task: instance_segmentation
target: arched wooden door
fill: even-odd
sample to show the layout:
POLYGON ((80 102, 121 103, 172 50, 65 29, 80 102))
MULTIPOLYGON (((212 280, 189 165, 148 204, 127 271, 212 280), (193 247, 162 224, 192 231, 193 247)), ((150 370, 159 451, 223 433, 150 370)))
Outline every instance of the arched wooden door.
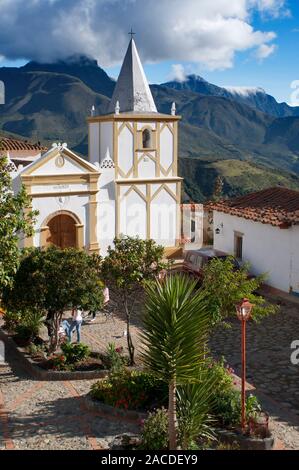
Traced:
POLYGON ((76 231, 75 220, 70 216, 66 214, 61 214, 52 218, 48 223, 49 230, 46 242, 48 246, 49 245, 54 245, 63 249, 65 248, 76 247, 76 231))

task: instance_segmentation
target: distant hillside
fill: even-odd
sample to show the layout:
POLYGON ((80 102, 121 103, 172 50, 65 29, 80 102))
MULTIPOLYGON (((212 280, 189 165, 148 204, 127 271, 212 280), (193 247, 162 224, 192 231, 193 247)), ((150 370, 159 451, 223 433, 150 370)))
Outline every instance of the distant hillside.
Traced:
POLYGON ((202 94, 209 96, 220 96, 246 105, 268 114, 276 117, 299 116, 299 107, 292 107, 284 103, 278 103, 275 98, 265 92, 262 88, 244 87, 219 87, 208 82, 201 77, 196 75, 188 75, 184 81, 170 81, 161 85, 178 90, 187 90, 202 94))
POLYGON ((87 132, 86 118, 90 113, 92 105, 96 106, 99 112, 104 113, 109 101, 107 97, 94 92, 78 78, 66 74, 40 71, 33 72, 20 69, 0 69, 0 75, 6 86, 6 104, 0 107, 0 127, 5 131, 10 132, 48 143, 55 141, 67 141, 70 147, 78 145, 83 140, 87 132))
MULTIPOLYGON (((185 194, 196 200, 203 200, 208 197, 213 189, 214 180, 218 174, 224 177, 224 194, 232 195, 277 184, 299 188, 299 154, 298 135, 299 117, 276 117, 271 113, 262 112, 242 100, 233 98, 233 93, 226 97, 215 91, 221 88, 204 81, 202 85, 212 93, 204 92, 198 80, 194 80, 194 89, 188 85, 177 87, 155 85, 151 87, 159 111, 169 113, 172 102, 176 101, 177 111, 182 117, 179 129, 179 153, 181 173, 185 178, 185 194)), ((0 68, 0 78, 6 85, 6 104, 0 106, 0 130, 23 136, 49 145, 54 141, 66 141, 70 147, 86 156, 87 152, 87 128, 86 119, 93 104, 98 114, 104 114, 115 85, 114 81, 93 60, 83 57, 75 57, 55 64, 44 64, 30 63, 20 68, 0 68)))
POLYGON ((283 186, 299 190, 298 176, 290 174, 281 170, 270 169, 262 165, 258 165, 247 161, 233 160, 203 161, 199 159, 181 158, 179 162, 179 167, 180 175, 184 177, 185 181, 184 185, 186 194, 194 201, 203 201, 212 197, 217 177, 221 176, 224 184, 223 189, 223 194, 229 197, 240 195, 274 186, 283 186))
POLYGON ((68 59, 59 61, 57 63, 47 64, 42 64, 42 66, 35 62, 30 62, 23 67, 21 67, 21 71, 30 72, 42 71, 61 74, 68 75, 78 78, 92 90, 100 94, 110 97, 112 96, 115 85, 115 81, 109 77, 105 71, 100 67, 98 65, 96 60, 80 55, 74 55, 68 59))

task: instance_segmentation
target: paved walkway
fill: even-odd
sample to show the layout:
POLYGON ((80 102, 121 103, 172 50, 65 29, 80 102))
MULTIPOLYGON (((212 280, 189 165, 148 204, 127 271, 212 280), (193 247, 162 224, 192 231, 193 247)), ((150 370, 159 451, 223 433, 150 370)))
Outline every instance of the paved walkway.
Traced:
MULTIPOLYGON (((137 432, 134 424, 118 418, 102 416, 87 409, 85 396, 94 381, 39 382, 32 379, 15 363, 14 359, 8 358, 9 365, 0 366, 0 449, 105 449, 116 435, 126 432, 137 432)), ((259 326, 250 322, 248 326, 247 358, 248 371, 247 380, 253 385, 253 389, 263 403, 264 408, 271 414, 271 425, 274 435, 287 449, 299 449, 299 366, 293 366, 290 362, 290 344, 295 339, 299 339, 299 306, 283 299, 281 313, 264 320, 259 326)), ((117 346, 126 347, 126 337, 122 335, 126 328, 124 317, 117 315, 114 322, 101 323, 99 318, 95 323, 82 325, 82 341, 92 346, 94 350, 105 350, 108 342, 115 342, 117 346)), ((211 342, 211 347, 215 356, 224 355, 231 366, 240 374, 240 325, 237 320, 232 322, 230 330, 220 329, 214 333, 211 342)), ((137 345, 140 328, 139 322, 134 320, 132 331, 137 345)))
MULTIPOLYGON (((279 314, 266 318, 259 324, 248 322, 247 327, 247 380, 252 386, 253 392, 261 398, 265 408, 272 416, 272 423, 279 438, 284 441, 287 448, 299 449, 299 365, 292 365, 290 360, 291 350, 290 346, 293 340, 299 340, 299 303, 291 302, 286 298, 281 300, 281 310, 279 314)), ((236 319, 231 322, 229 329, 220 328, 214 332, 210 344, 214 356, 218 358, 224 356, 237 375, 241 375, 240 332, 240 322, 236 319)))
POLYGON ((106 449, 116 436, 123 433, 136 433, 138 430, 135 424, 123 419, 103 415, 99 412, 93 412, 88 409, 85 395, 90 389, 91 384, 96 381, 87 380, 81 381, 66 381, 62 382, 54 381, 36 381, 31 378, 16 364, 14 359, 8 357, 9 365, 0 365, 0 450, 69 450, 88 450, 106 449))

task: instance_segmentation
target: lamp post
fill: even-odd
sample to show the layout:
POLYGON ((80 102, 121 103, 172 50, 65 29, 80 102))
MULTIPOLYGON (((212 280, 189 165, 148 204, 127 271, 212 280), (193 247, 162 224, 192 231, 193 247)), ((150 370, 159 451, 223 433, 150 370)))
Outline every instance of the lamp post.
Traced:
POLYGON ((241 343, 242 365, 242 377, 241 400, 241 425, 243 433, 245 432, 246 424, 246 412, 245 408, 246 400, 245 388, 246 376, 246 322, 250 317, 253 306, 246 297, 240 303, 236 305, 237 316, 241 323, 241 343))

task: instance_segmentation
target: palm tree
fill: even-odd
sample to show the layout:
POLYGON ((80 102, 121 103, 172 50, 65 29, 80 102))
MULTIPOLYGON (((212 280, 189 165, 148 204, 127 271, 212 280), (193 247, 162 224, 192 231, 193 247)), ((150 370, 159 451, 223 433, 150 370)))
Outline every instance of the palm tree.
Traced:
POLYGON ((168 417, 169 421, 169 450, 176 450, 177 446, 178 425, 177 421, 176 398, 177 385, 186 383, 193 379, 196 380, 199 365, 204 363, 204 351, 211 320, 211 312, 203 293, 195 290, 196 281, 192 281, 188 277, 177 274, 168 276, 164 281, 156 281, 147 285, 146 290, 146 306, 143 321, 144 329, 142 336, 143 343, 142 358, 146 367, 155 375, 168 383, 169 391, 168 417))

